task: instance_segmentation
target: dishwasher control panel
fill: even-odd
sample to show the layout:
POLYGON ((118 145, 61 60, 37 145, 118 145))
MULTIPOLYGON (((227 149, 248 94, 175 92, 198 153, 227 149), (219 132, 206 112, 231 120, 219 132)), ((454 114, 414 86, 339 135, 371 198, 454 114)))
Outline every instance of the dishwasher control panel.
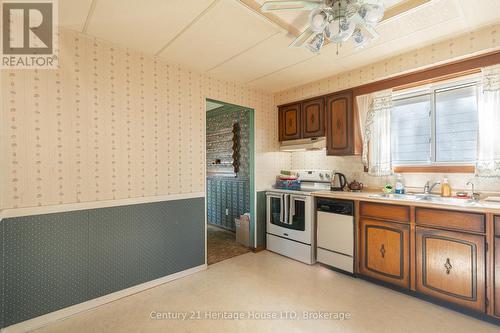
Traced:
POLYGON ((346 200, 330 199, 320 198, 317 201, 317 211, 321 211, 330 213, 353 216, 354 208, 354 202, 346 200))

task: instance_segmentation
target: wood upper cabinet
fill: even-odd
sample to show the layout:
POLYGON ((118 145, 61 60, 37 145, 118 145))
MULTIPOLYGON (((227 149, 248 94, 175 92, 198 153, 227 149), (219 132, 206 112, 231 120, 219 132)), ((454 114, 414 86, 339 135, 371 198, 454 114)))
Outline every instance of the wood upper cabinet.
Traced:
POLYGON ((360 218, 360 238, 361 242, 360 255, 360 271, 363 275, 375 278, 382 281, 396 285, 403 288, 409 288, 409 225, 375 220, 364 218, 360 218))
POLYGON ((305 138, 313 138, 325 136, 325 122, 324 99, 325 98, 322 97, 300 102, 279 107, 279 137, 280 141, 284 141, 305 138))
POLYGON ((485 236, 460 232, 439 230, 416 226, 416 291, 478 311, 485 311, 485 236))
POLYGON ((326 119, 327 155, 353 155, 359 153, 355 146, 355 133, 356 125, 354 121, 353 98, 352 91, 346 91, 326 96, 326 119))
POLYGON ((310 100, 302 103, 301 113, 302 129, 302 138, 308 138, 321 137, 325 135, 325 125, 324 98, 319 98, 317 99, 310 100))
POLYGON ((301 129, 301 103, 297 103, 279 107, 279 140, 282 141, 297 139, 300 139, 302 134, 301 129))

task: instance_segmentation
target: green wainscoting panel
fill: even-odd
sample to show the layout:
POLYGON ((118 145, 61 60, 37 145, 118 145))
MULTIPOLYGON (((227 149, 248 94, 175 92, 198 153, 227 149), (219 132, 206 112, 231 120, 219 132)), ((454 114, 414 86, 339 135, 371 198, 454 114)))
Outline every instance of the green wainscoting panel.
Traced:
POLYGON ((3 232, 2 245, 4 262, 2 266, 4 289, 3 309, 4 327, 148 281, 204 264, 205 258, 204 197, 198 198, 77 211, 24 217, 9 218, 2 221, 3 232))
POLYGON ((265 191, 257 191, 257 212, 256 216, 257 230, 257 247, 266 246, 266 196, 265 191))
POLYGON ((98 209, 89 212, 89 292, 90 298, 94 298, 114 292, 118 290, 127 288, 140 283, 139 258, 140 230, 141 226, 138 217, 134 212, 140 208, 132 206, 115 207, 98 209))
POLYGON ((4 323, 7 326, 82 302, 87 300, 88 252, 88 211, 83 211, 72 212, 3 219, 4 227, 4 323))
POLYGON ((196 266, 204 264, 204 198, 170 201, 159 204, 155 203, 98 209, 90 212, 90 265, 89 290, 91 299, 141 283, 152 280, 196 266))

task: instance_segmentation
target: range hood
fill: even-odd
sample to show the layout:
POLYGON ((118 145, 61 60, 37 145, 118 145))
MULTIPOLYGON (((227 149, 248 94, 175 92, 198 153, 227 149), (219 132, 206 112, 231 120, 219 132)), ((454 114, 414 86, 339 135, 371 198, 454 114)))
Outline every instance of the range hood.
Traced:
POLYGON ((283 141, 280 146, 280 151, 287 152, 303 151, 314 150, 320 150, 326 148, 326 141, 325 137, 318 137, 320 138, 299 139, 295 140, 283 141))

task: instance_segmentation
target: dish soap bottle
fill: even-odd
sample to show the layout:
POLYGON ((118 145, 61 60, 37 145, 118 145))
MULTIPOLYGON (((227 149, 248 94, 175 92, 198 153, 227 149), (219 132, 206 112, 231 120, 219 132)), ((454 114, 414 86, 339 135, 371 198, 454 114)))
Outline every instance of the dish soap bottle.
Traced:
POLYGON ((441 196, 444 197, 450 197, 452 193, 452 190, 447 177, 445 176, 442 182, 441 187, 441 196))
POLYGON ((404 194, 405 192, 404 184, 401 173, 400 175, 399 173, 397 176, 397 179, 395 185, 395 191, 393 191, 397 194, 404 194))

